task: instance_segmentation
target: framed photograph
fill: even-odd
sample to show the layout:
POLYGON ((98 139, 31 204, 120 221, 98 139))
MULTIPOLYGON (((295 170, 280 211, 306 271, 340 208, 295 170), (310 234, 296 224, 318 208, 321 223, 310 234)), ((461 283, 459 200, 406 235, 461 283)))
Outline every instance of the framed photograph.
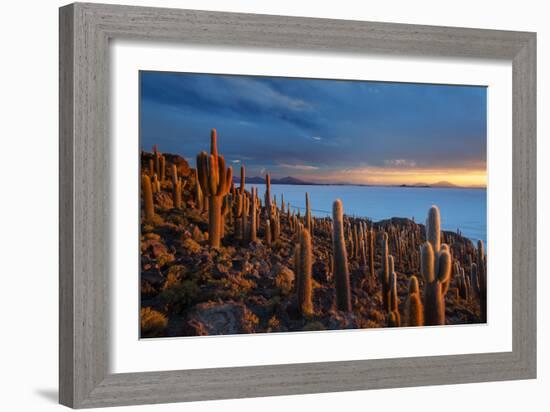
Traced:
POLYGON ((535 378, 536 367, 536 35, 532 33, 77 3, 60 8, 60 403, 75 408, 265 396, 535 378))

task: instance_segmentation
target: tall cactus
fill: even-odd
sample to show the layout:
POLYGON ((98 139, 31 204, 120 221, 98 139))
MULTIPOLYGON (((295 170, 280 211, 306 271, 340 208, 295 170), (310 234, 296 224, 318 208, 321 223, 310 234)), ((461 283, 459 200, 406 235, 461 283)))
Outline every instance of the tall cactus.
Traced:
MULTIPOLYGON (((431 244, 434 255, 440 254, 443 248, 450 253, 448 245, 441 242, 441 221, 439 208, 435 205, 432 205, 428 213, 428 216, 426 222, 426 239, 431 244)), ((451 280, 451 276, 449 276, 443 284, 442 289, 443 295, 445 296, 449 288, 451 280)), ((437 274, 439 270, 439 260, 436 258, 434 269, 437 274)))
POLYGON ((374 259, 375 261, 375 239, 376 233, 374 228, 373 226, 369 232, 370 236, 369 237, 369 260, 370 274, 373 279, 375 276, 374 259))
POLYGON ((267 246, 271 246, 272 241, 271 240, 271 229, 270 220, 268 219, 266 219, 265 228, 265 236, 266 244, 267 246))
POLYGON ((305 224, 306 229, 311 233, 312 231, 312 219, 310 201, 308 192, 305 193, 306 205, 305 224))
POLYGON ((299 247, 296 248, 297 253, 295 255, 296 281, 296 290, 298 301, 298 306, 302 316, 307 317, 313 315, 312 290, 312 256, 311 235, 307 229, 303 229, 300 235, 299 247))
POLYGON ((228 195, 224 197, 223 196, 221 211, 220 232, 220 239, 223 239, 225 236, 225 229, 226 217, 230 212, 231 207, 230 202, 230 196, 228 195))
POLYGON ((223 198, 228 194, 230 188, 232 177, 232 166, 226 169, 224 156, 218 155, 217 146, 217 134, 216 129, 212 129, 211 136, 211 152, 209 156, 206 152, 201 152, 197 157, 197 167, 200 185, 203 193, 208 198, 209 216, 209 235, 208 239, 210 247, 220 247, 221 218, 221 211, 223 198))
POLYGON ((443 292, 443 286, 450 277, 451 267, 451 257, 448 251, 444 249, 437 254, 434 254, 431 242, 425 242, 421 247, 421 273, 425 280, 424 315, 426 325, 445 325, 445 300, 443 292))
POLYGON ((338 310, 349 312, 351 311, 351 297, 349 273, 346 248, 344 237, 343 214, 343 207, 341 199, 336 199, 333 204, 333 244, 334 266, 334 275, 336 287, 336 305, 338 310))
POLYGON ((476 262, 471 265, 471 284, 475 294, 480 303, 480 316, 483 323, 487 322, 487 280, 486 259, 483 241, 478 240, 476 262))
POLYGON ((241 164, 240 171, 240 187, 239 191, 242 195, 244 193, 245 189, 245 174, 246 176, 245 169, 245 165, 243 164, 241 164))
POLYGON ((381 254, 381 268, 378 274, 379 281, 382 287, 382 299, 384 308, 387 312, 391 312, 390 303, 390 275, 392 271, 390 269, 390 263, 393 267, 393 258, 389 253, 388 240, 388 236, 386 232, 382 232, 380 240, 381 254))
POLYGON ((233 205, 234 207, 233 216, 234 214, 234 222, 233 220, 234 228, 234 237, 238 240, 242 240, 243 236, 242 229, 242 223, 243 201, 244 193, 240 193, 240 191, 236 191, 236 198, 233 205))
POLYGON ((202 212, 205 209, 204 204, 204 200, 202 191, 200 185, 197 169, 194 169, 195 194, 195 208, 202 212))
POLYGON ((274 242, 278 241, 280 237, 280 217, 277 209, 272 214, 271 220, 272 224, 272 238, 274 242))
POLYGON ((153 198, 152 184, 149 175, 143 174, 141 178, 142 193, 143 197, 145 217, 145 221, 149 222, 153 221, 155 216, 153 198))
POLYGON ((181 209, 182 205, 182 184, 180 180, 178 178, 177 168, 175 164, 173 164, 172 167, 172 188, 173 202, 174 208, 179 209, 181 209))
POLYGON ((418 279, 414 275, 409 279, 408 296, 405 306, 405 312, 406 322, 407 326, 424 326, 423 306, 421 300, 418 279))
POLYGON ((445 325, 445 297, 451 281, 452 261, 448 245, 441 243, 441 234, 440 213, 438 207, 434 205, 429 210, 426 222, 426 237, 427 241, 421 246, 421 272, 426 282, 425 286, 424 307, 424 316, 426 325, 445 325))
POLYGON ((242 239, 246 245, 249 240, 249 220, 248 222, 249 215, 249 211, 250 199, 247 192, 242 193, 242 199, 241 224, 241 228, 240 230, 242 235, 242 239))
POLYGON ((390 294, 390 310, 389 312, 391 321, 389 326, 399 327, 401 324, 399 309, 398 307, 399 303, 397 291, 397 275, 393 270, 390 276, 390 283, 389 287, 390 291, 389 296, 390 294))
POLYGON ((266 212, 266 216, 271 219, 272 213, 272 202, 270 188, 270 175, 266 173, 266 187, 264 197, 265 208, 266 212))
POLYGON ((252 188, 250 207, 250 220, 249 231, 250 229, 249 238, 250 242, 255 242, 257 239, 257 220, 256 216, 257 210, 257 196, 256 189, 252 188))
POLYGON ((160 177, 160 182, 163 183, 165 179, 166 164, 166 160, 164 156, 165 155, 160 155, 160 172, 159 179, 160 177))

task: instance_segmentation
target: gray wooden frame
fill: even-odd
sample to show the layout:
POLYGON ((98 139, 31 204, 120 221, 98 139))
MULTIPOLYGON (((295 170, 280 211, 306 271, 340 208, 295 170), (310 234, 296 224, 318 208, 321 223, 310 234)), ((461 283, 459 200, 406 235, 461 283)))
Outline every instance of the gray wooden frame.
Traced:
POLYGON ((262 15, 76 3, 60 8, 60 358, 60 403, 76 408, 281 395, 534 378, 536 374, 536 33, 409 25, 262 15), (505 59, 513 63, 513 347, 512 352, 388 359, 120 374, 109 374, 108 329, 108 260, 109 92, 109 40, 118 38, 224 45, 302 50, 323 50, 358 53, 380 53, 505 59))

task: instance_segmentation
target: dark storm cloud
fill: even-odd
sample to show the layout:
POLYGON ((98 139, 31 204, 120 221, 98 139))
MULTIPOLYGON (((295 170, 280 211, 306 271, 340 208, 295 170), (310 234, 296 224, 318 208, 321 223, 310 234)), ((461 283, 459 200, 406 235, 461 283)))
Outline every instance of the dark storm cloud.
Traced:
POLYGON ((320 175, 336 170, 366 167, 395 168, 484 168, 486 155, 486 88, 475 87, 303 79, 141 72, 141 146, 148 151, 155 142, 162 151, 178 153, 187 158, 194 158, 197 153, 208 148, 209 130, 214 127, 218 129, 220 150, 229 161, 243 161, 253 174, 267 168, 276 175, 291 175, 298 171, 320 175))

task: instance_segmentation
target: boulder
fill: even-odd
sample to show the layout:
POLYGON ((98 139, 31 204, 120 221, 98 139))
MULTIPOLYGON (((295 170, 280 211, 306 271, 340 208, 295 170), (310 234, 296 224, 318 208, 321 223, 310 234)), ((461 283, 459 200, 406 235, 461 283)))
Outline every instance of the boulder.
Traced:
POLYGON ((231 302, 226 303, 212 302, 208 302, 195 305, 190 309, 186 317, 186 334, 193 335, 225 335, 247 333, 254 333, 259 320, 244 304, 231 302))

